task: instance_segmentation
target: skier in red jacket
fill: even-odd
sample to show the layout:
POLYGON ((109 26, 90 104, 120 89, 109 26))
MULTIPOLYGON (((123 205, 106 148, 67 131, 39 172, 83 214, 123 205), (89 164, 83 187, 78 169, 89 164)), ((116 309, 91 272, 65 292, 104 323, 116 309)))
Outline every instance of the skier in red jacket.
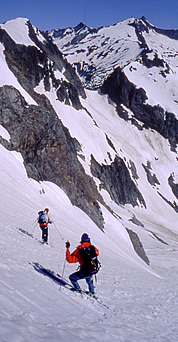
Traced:
MULTIPOLYGON (((82 291, 78 283, 78 280, 85 279, 89 287, 89 293, 94 296, 94 287, 91 273, 90 275, 86 268, 84 263, 84 259, 82 257, 82 249, 84 249, 90 246, 91 246, 90 239, 87 233, 84 233, 81 238, 81 243, 71 254, 69 250, 70 244, 69 242, 66 242, 66 260, 70 263, 74 263, 79 262, 80 264, 80 270, 70 275, 69 278, 74 287, 76 291, 82 293, 82 291)), ((99 255, 99 250, 95 247, 94 247, 96 255, 99 255)))

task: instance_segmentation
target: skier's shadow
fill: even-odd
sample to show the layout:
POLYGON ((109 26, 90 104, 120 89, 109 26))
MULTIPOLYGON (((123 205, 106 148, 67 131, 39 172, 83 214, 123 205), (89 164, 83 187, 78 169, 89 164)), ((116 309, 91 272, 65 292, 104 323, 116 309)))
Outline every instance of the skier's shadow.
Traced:
POLYGON ((66 282, 68 281, 64 281, 66 280, 62 278, 59 274, 55 274, 54 272, 49 269, 45 268, 41 265, 38 263, 30 263, 30 265, 32 265, 34 267, 35 271, 36 271, 43 275, 51 280, 52 280, 58 284, 58 285, 69 288, 70 289, 73 287, 66 282))

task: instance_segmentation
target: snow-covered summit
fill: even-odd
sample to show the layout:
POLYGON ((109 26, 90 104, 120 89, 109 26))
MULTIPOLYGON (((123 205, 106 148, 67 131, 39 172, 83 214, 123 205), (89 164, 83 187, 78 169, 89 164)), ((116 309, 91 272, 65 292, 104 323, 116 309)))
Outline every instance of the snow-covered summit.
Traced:
POLYGON ((4 24, 0 24, 0 28, 5 30, 10 36, 17 44, 21 44, 35 46, 34 42, 29 38, 29 34, 28 25, 29 20, 26 18, 16 18, 16 19, 8 21, 5 23, 4 24))
POLYGON ((55 33, 51 32, 49 33, 51 37, 53 37, 54 41, 67 58, 70 63, 75 64, 79 73, 83 71, 83 78, 84 80, 86 75, 86 83, 96 86, 102 83, 98 79, 104 74, 106 78, 113 68, 117 66, 120 60, 120 65, 124 65, 128 58, 123 55, 123 50, 130 48, 132 51, 133 58, 137 56, 139 52, 139 50, 135 42, 137 38, 133 30, 127 24, 134 21, 131 19, 109 27, 104 27, 97 29, 93 29, 89 28, 84 25, 81 25, 79 30, 75 28, 71 29, 67 29, 63 32, 59 31, 59 38, 57 35, 57 30, 55 33), (87 74, 90 79, 87 83, 87 74), (96 78, 94 82, 92 76, 96 78), (119 49, 121 44, 121 50, 119 49))
POLYGON ((145 89, 147 94, 149 104, 154 105, 159 105, 167 110, 177 114, 178 112, 177 106, 178 96, 178 40, 170 37, 173 30, 161 30, 153 26, 143 17, 139 20, 132 18, 118 23, 112 26, 99 28, 94 31, 84 25, 79 25, 78 31, 76 28, 60 31, 59 36, 57 30, 49 33, 53 40, 66 57, 69 62, 75 66, 85 86, 92 89, 99 88, 103 82, 117 67, 121 67, 126 74, 129 80, 137 86, 145 89))
POLYGON ((87 27, 84 23, 81 22, 73 28, 71 27, 69 27, 65 29, 54 29, 45 32, 48 36, 58 38, 72 34, 75 36, 76 33, 81 35, 82 33, 82 37, 80 35, 80 39, 84 37, 85 36, 89 33, 95 33, 99 30, 91 27, 87 27))

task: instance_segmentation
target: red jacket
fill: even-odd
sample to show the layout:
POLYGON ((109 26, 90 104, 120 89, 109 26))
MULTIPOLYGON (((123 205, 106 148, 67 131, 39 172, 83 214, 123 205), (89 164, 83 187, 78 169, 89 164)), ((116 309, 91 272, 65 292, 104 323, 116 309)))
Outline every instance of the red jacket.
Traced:
MULTIPOLYGON (((75 251, 70 254, 69 248, 67 248, 66 253, 66 260, 70 263, 74 263, 79 262, 81 266, 83 263, 83 261, 80 255, 80 250, 85 247, 88 247, 92 244, 89 242, 82 242, 75 250, 75 251)), ((99 251, 95 246, 95 250, 97 254, 98 255, 99 255, 99 251)))

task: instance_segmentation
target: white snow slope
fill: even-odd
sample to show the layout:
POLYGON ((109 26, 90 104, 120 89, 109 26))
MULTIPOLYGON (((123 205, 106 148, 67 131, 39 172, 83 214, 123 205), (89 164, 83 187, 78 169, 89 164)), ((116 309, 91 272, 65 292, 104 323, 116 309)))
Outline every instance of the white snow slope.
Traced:
MULTIPOLYGON (((63 123, 69 130, 71 135, 77 138, 81 144, 85 162, 79 155, 79 159, 89 174, 91 153, 99 163, 110 163, 108 151, 113 159, 115 155, 107 143, 105 133, 111 139, 120 155, 129 167, 131 159, 137 166, 138 180, 137 185, 146 201, 147 209, 139 207, 133 208, 129 205, 122 207, 112 202, 108 194, 102 190, 104 199, 121 219, 113 216, 104 208, 102 208, 105 221, 104 234, 84 212, 72 205, 63 191, 54 184, 47 182, 38 183, 27 177, 21 155, 16 152, 10 152, 0 145, 0 178, 1 218, 0 229, 1 233, 0 248, 0 342, 40 342, 47 341, 51 342, 110 341, 138 342, 142 341, 171 342, 177 341, 178 333, 177 323, 178 319, 178 310, 177 283, 178 279, 177 264, 178 249, 177 240, 176 213, 158 194, 157 189, 171 202, 174 198, 170 188, 167 184, 167 179, 171 172, 176 176, 176 160, 175 153, 171 152, 167 141, 151 130, 140 131, 117 116, 113 105, 109 104, 106 96, 100 96, 97 92, 87 91, 87 99, 83 101, 84 107, 88 109, 92 116, 88 116, 84 110, 78 111, 55 100, 55 94, 52 90, 46 94, 63 123), (71 251, 77 246, 84 231, 90 235, 92 243, 99 248, 102 267, 97 277, 96 290, 100 303, 93 299, 73 293, 36 271, 33 265, 37 263, 66 277, 77 269, 77 264, 66 264, 65 259, 65 240, 71 241, 71 251), (37 212, 49 206, 51 215, 55 223, 49 227, 49 245, 40 245, 41 232, 36 222, 37 212), (138 232, 151 263, 148 267, 135 253, 124 226, 138 232), (148 183, 142 163, 146 164, 148 160, 151 164, 152 169, 160 181, 160 185, 152 186, 148 183), (134 225, 130 220, 135 215, 143 223, 144 227, 134 225), (32 237, 22 232, 19 228, 28 232, 32 237), (167 244, 155 238, 155 234, 167 244)), ((10 71, 6 69, 6 74, 0 85, 9 84, 10 71)), ((1 126, 0 133, 3 138, 9 140, 9 133, 1 126)), ((35 90, 41 93, 45 92, 41 82, 35 90)), ((28 98, 28 94, 22 94, 30 105, 33 99, 28 98)), ((85 281, 80 281, 82 288, 87 289, 85 281)), ((24 38, 24 44, 29 42, 24 38)), ((4 66, 3 53, 1 55, 4 66)))
MULTIPOLYGON (((28 179, 24 170, 21 158, 17 153, 7 151, 1 146, 0 150, 1 162, 1 202, 0 277, 0 295, 1 299, 0 318, 0 334, 2 342, 59 341, 111 341, 177 341, 177 283, 178 277, 176 259, 178 253, 175 245, 165 245, 150 238, 147 242, 147 248, 152 266, 148 267, 137 257, 120 231, 116 220, 112 222, 106 214, 106 234, 102 233, 84 213, 70 204, 68 199, 62 191, 54 185, 49 183, 39 184, 32 180, 28 179), (86 231, 89 233, 94 244, 99 248, 102 267, 97 277, 96 292, 99 298, 107 307, 100 304, 93 299, 82 297, 58 285, 46 277, 34 270, 33 263, 38 263, 45 267, 58 272, 62 274, 65 265, 64 275, 67 279, 69 274, 76 269, 76 264, 64 264, 65 256, 64 242, 69 238, 72 250, 78 245, 81 234, 86 231), (55 226, 51 225, 49 236, 49 246, 40 244, 38 240, 41 234, 40 230, 35 222, 37 211, 47 206, 51 208, 50 212, 55 222, 55 226), (34 239, 22 233, 16 228, 21 228, 33 234, 34 239), (152 273, 152 268, 160 277, 152 273)), ((81 281, 81 286, 86 289, 86 283, 81 281)))

